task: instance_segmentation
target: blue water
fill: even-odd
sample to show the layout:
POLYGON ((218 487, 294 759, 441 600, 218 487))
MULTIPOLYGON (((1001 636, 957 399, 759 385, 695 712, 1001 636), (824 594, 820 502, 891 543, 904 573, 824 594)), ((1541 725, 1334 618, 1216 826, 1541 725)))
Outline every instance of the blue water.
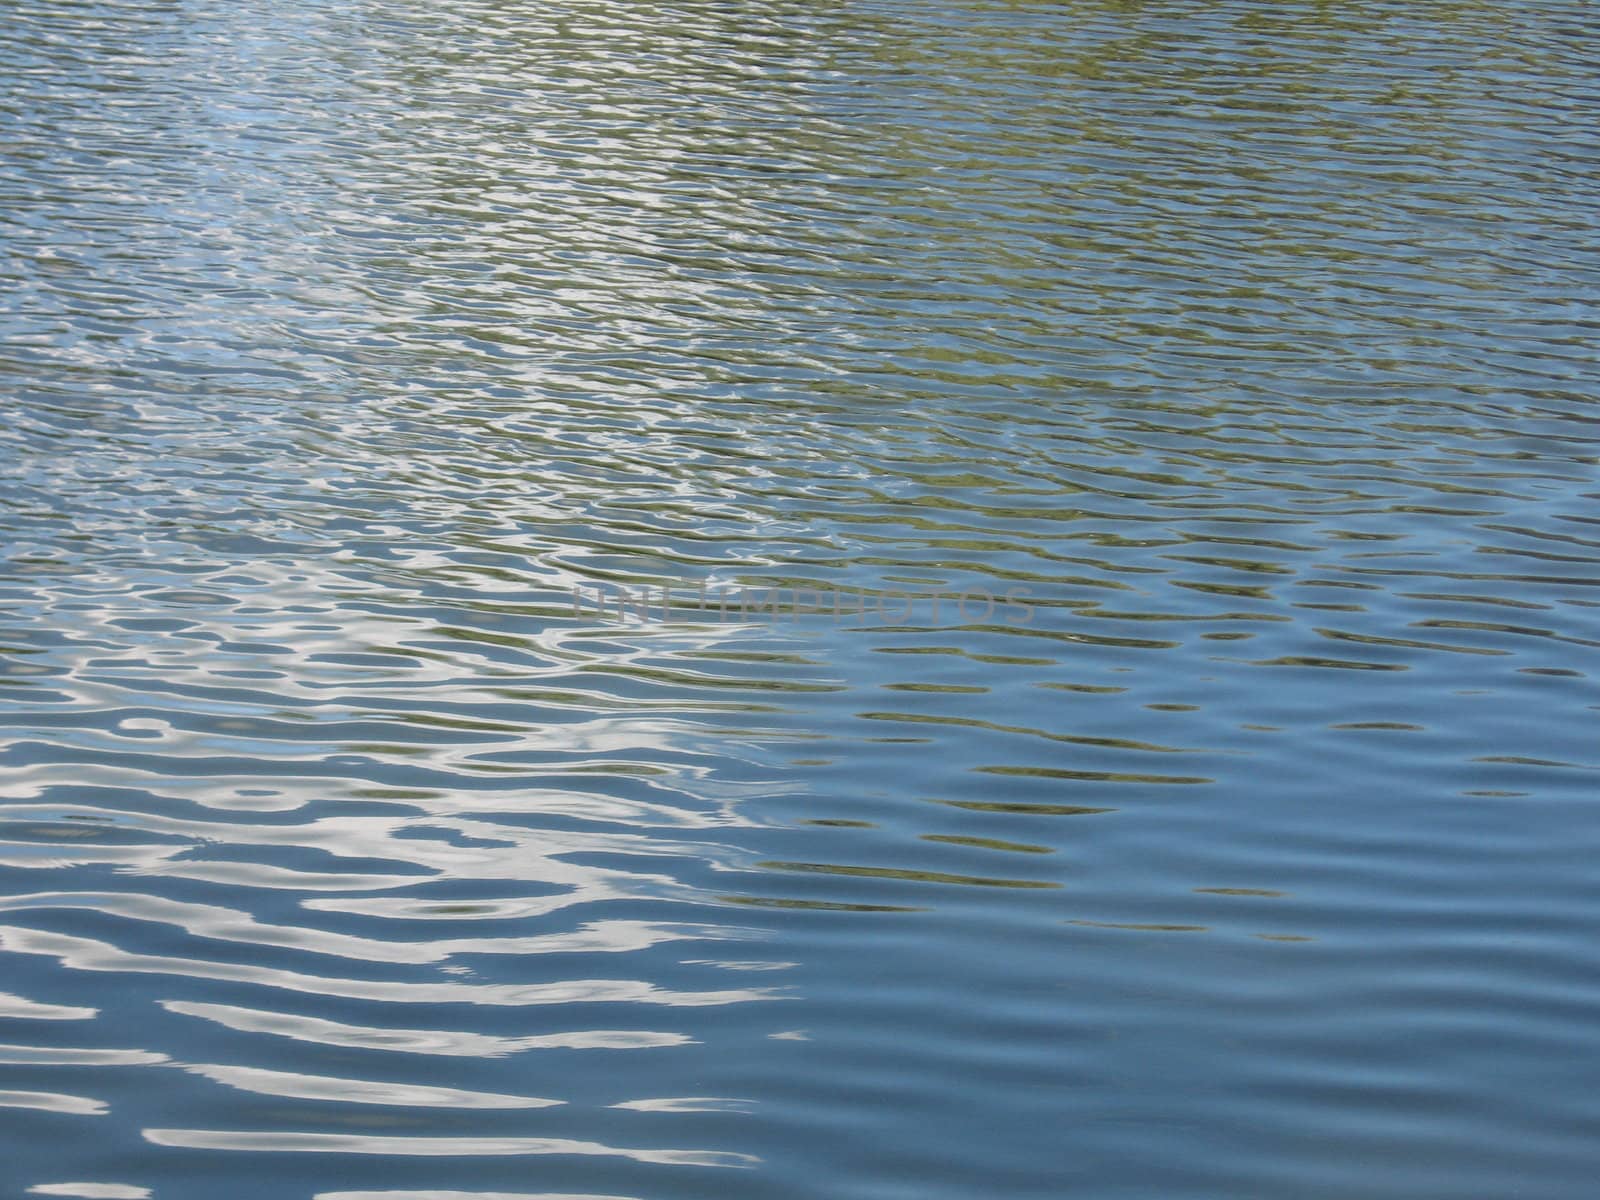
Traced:
POLYGON ((1600 1155, 1600 739, 1600 441, 1594 15, 1588 4, 789 0, 11 0, 0 16, 0 1194, 132 1200, 1056 1200, 1589 1200, 1600 1155), (645 589, 668 589, 670 612, 629 609, 645 589))

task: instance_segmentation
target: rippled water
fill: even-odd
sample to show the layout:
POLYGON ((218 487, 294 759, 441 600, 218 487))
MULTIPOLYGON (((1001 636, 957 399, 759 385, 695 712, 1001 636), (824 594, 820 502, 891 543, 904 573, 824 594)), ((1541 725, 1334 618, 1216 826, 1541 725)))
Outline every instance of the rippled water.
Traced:
POLYGON ((1600 515, 1593 13, 1587 4, 907 1, 13 0, 0 15, 2 390, 0 717, 0 1173, 8 1196, 397 1200, 1035 1197, 1346 1200, 1590 1197, 1600 1114, 1599 822, 1600 515), (847 589, 845 612, 602 614, 572 600, 601 584, 727 597, 763 587, 847 589), (927 597, 1013 590, 1026 602, 1001 614, 927 597))

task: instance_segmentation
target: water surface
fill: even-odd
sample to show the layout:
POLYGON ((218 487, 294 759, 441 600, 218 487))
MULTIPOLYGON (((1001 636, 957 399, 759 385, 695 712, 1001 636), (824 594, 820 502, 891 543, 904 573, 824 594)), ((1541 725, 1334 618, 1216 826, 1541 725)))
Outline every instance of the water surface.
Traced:
POLYGON ((1120 3, 523 0, 16 0, 0 18, 0 894, 0 1174, 8 1195, 255 1200, 963 1200, 994 1196, 1110 1200, 1587 1200, 1600 1128, 1597 747, 1600 545, 1593 15, 1585 3, 1120 3), (900 595, 882 615, 575 612, 571 593, 605 584, 725 597, 767 587, 900 595), (930 601, 1018 590, 1021 610, 930 601))

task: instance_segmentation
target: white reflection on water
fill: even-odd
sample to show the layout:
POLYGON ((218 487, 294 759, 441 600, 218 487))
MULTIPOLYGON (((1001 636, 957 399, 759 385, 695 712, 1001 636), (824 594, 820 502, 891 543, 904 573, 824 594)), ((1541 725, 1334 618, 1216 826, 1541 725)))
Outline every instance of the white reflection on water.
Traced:
POLYGON ((142 1134, 151 1143, 163 1146, 254 1152, 306 1152, 435 1157, 551 1155, 563 1154, 625 1158, 644 1163, 689 1166, 728 1167, 754 1166, 761 1161, 756 1156, 727 1152, 664 1149, 658 1150, 630 1149, 571 1139, 520 1137, 488 1138, 454 1137, 405 1137, 345 1134, 166 1129, 145 1129, 142 1134))
POLYGON ((314 1017, 257 1010, 221 1004, 168 1000, 160 1002, 161 1007, 172 1013, 205 1019, 241 1032, 263 1033, 336 1047, 393 1051, 402 1053, 483 1058, 497 1058, 530 1050, 549 1049, 603 1049, 626 1050, 680 1046, 695 1040, 681 1033, 628 1030, 589 1030, 511 1037, 453 1030, 427 1030, 358 1026, 314 1017))
POLYGON ((566 1193, 515 1193, 499 1191, 489 1192, 426 1189, 428 1190, 378 1191, 347 1191, 318 1193, 312 1200, 639 1200, 639 1197, 566 1193))
POLYGON ((297 1099, 392 1106, 411 1106, 449 1108, 501 1109, 554 1107, 566 1102, 542 1098, 493 1094, 469 1090, 413 1084, 334 1078, 265 1069, 211 1064, 185 1065, 184 1070, 245 1091, 297 1099))
POLYGON ((98 1014, 99 1009, 90 1007, 68 1006, 37 1002, 8 993, 0 993, 0 1017, 34 1020, 90 1020, 98 1014))
POLYGON ((692 992, 665 989, 646 981, 578 979, 536 984, 471 984, 455 982, 425 983, 344 979, 248 965, 142 954, 123 950, 107 942, 75 935, 0 925, 0 951, 55 956, 62 964, 79 970, 163 974, 248 983, 318 996, 412 1003, 461 1003, 503 1006, 523 1006, 605 1002, 692 1007, 784 998, 776 989, 753 988, 692 992))
POLYGON ((104 1101, 67 1094, 16 1090, 0 1090, 0 1107, 22 1108, 62 1114, 83 1115, 105 1115, 107 1109, 104 1101))

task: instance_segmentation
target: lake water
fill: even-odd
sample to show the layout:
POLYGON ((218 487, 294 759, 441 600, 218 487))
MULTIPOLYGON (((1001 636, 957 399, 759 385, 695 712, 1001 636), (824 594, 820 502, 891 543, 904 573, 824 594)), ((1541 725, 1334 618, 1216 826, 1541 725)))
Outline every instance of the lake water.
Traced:
POLYGON ((1585 4, 805 0, 12 0, 0 17, 0 1138, 3 1193, 113 1200, 988 1200, 1588 1200, 1600 1159, 1600 447, 1595 13, 1585 4))

